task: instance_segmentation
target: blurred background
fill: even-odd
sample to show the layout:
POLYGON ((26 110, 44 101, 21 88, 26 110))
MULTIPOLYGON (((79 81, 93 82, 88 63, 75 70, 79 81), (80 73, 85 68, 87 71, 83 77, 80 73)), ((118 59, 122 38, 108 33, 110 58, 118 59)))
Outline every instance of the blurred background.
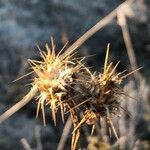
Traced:
MULTIPOLYGON (((40 57, 39 52, 36 46, 38 44, 43 50, 46 43, 50 43, 50 38, 53 37, 56 45, 57 45, 57 53, 68 40, 70 46, 74 42, 89 29, 122 3, 125 1, 121 0, 117 0, 113 1, 107 0, 44 0, 0 0, 0 110, 1 114, 25 95, 29 91, 30 87, 27 83, 31 83, 31 75, 13 83, 12 81, 21 76, 29 72, 30 68, 27 59, 39 59, 40 57)), ((115 125, 120 138, 119 141, 111 143, 107 138, 107 134, 103 131, 102 135, 107 139, 104 145, 107 143, 107 149, 117 148, 119 149, 150 150, 150 91, 150 33, 150 0, 135 0, 132 4, 128 5, 123 11, 126 19, 126 26, 128 27, 133 48, 133 57, 128 54, 123 33, 123 25, 122 27, 119 20, 119 14, 111 20, 109 24, 99 31, 86 41, 78 50, 80 56, 95 55, 86 59, 86 64, 92 67, 93 70, 100 71, 103 65, 105 56, 106 45, 111 42, 111 51, 110 57, 111 61, 115 62, 121 61, 118 70, 119 71, 132 68, 131 59, 136 60, 136 65, 145 67, 138 72, 138 78, 129 77, 124 84, 124 89, 127 94, 137 99, 137 101, 125 96, 122 97, 122 106, 132 114, 130 118, 124 111, 121 118, 117 118, 115 125)), ((28 142, 32 149, 54 150, 56 149, 63 131, 64 125, 58 115, 56 128, 54 125, 48 109, 47 112, 47 126, 43 128, 42 118, 35 119, 36 107, 33 99, 33 101, 0 125, 0 149, 4 150, 8 150, 12 149, 16 150, 25 149, 24 145, 22 141, 28 142), (42 146, 37 146, 39 134, 41 140, 42 146)), ((91 145, 100 150, 99 143, 95 147, 95 142, 99 142, 99 140, 92 140, 85 137, 81 143, 81 147, 87 148, 92 150, 91 145)), ((65 145, 65 149, 70 149, 70 144, 71 132, 65 145)), ((96 136, 95 139, 100 137, 96 136)))

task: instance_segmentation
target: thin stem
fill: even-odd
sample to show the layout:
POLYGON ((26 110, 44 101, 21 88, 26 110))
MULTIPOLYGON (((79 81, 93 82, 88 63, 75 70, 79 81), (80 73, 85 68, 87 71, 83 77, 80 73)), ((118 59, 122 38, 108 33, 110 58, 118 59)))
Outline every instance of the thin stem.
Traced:
POLYGON ((30 102, 33 97, 34 97, 38 90, 36 86, 33 86, 26 96, 21 100, 5 112, 0 116, 0 124, 11 116, 16 112, 19 110, 28 103, 30 102))
POLYGON ((63 150, 64 147, 68 137, 72 124, 72 122, 71 117, 69 117, 66 123, 62 134, 58 145, 57 150, 63 150))

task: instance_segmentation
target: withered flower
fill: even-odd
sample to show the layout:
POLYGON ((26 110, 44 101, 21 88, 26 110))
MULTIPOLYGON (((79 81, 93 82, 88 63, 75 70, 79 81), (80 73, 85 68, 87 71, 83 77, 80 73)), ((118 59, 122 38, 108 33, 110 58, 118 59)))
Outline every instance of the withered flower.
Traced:
MULTIPOLYGON (((106 117, 107 123, 111 126, 112 130, 117 138, 118 138, 117 134, 112 123, 111 118, 118 115, 119 110, 120 106, 120 101, 119 97, 123 92, 120 86, 124 78, 133 73, 134 72, 124 75, 122 75, 126 72, 116 73, 116 69, 119 63, 113 66, 113 62, 109 63, 108 59, 109 55, 109 44, 107 48, 104 66, 103 73, 92 73, 83 63, 84 58, 79 59, 77 58, 71 58, 74 54, 75 49, 62 53, 65 47, 65 45, 62 49, 57 55, 55 51, 55 45, 52 39, 52 44, 51 49, 46 43, 46 48, 47 52, 39 50, 41 55, 42 59, 41 61, 33 60, 28 60, 31 66, 35 75, 32 81, 32 85, 31 89, 25 97, 3 114, 0 117, 0 123, 2 122, 25 105, 34 98, 36 99, 37 103, 37 112, 36 117, 38 117, 39 111, 42 111, 43 121, 44 125, 46 125, 45 112, 45 107, 47 106, 51 108, 52 114, 52 118, 56 126, 56 114, 59 107, 61 111, 62 120, 64 123, 64 114, 68 112, 70 113, 74 127, 72 135, 72 140, 71 149, 74 150, 76 149, 78 140, 80 135, 81 126, 86 125, 92 125, 92 133, 94 130, 96 121, 106 117)), ((139 70, 140 68, 136 70, 135 71, 139 70)))

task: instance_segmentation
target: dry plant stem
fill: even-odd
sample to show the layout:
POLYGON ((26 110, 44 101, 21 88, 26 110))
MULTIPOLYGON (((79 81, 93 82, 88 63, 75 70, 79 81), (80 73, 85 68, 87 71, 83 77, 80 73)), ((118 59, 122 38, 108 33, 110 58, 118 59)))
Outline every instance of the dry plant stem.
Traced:
POLYGON ((21 100, 5 112, 0 116, 0 124, 7 119, 12 115, 19 110, 29 102, 30 102, 33 97, 34 97, 38 90, 36 86, 33 86, 27 95, 21 100))
POLYGON ((73 52, 71 51, 79 47, 93 35, 98 31, 110 23, 117 15, 118 10, 126 11, 122 8, 125 8, 122 6, 126 5, 130 5, 134 0, 128 0, 126 1, 121 4, 115 9, 105 17, 102 19, 95 25, 91 28, 84 34, 75 42, 64 52, 64 55, 70 52, 71 53, 73 52))
POLYGON ((67 121, 63 130, 63 132, 61 136, 61 138, 58 145, 57 150, 63 150, 68 137, 69 133, 71 129, 72 123, 71 117, 69 117, 67 121))
POLYGON ((22 138, 20 141, 24 148, 24 150, 32 150, 28 142, 25 138, 22 138))
POLYGON ((37 150, 43 150, 42 145, 41 139, 40 128, 39 126, 35 126, 35 141, 36 139, 37 150))
POLYGON ((132 44, 130 35, 128 27, 126 20, 126 18, 125 13, 121 10, 120 11, 119 10, 117 15, 118 21, 118 23, 120 26, 121 27, 123 36, 127 51, 129 59, 132 69, 132 70, 136 70, 138 68, 137 65, 136 57, 134 51, 133 45, 132 44))

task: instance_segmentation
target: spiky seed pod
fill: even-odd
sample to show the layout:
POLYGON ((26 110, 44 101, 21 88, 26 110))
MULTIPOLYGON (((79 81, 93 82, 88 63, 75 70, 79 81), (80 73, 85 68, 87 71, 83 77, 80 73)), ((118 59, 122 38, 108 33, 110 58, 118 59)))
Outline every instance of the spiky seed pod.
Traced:
POLYGON ((41 108, 42 112, 42 113, 44 125, 46 124, 45 117, 45 111, 44 109, 46 105, 49 105, 52 112, 52 117, 54 121, 55 126, 56 124, 56 113, 59 106, 61 109, 62 119, 64 122, 64 105, 62 101, 62 98, 68 94, 67 89, 67 88, 70 84, 71 81, 71 84, 73 80, 72 75, 79 70, 80 70, 80 65, 76 65, 73 61, 70 61, 70 59, 71 55, 66 55, 64 56, 59 53, 56 56, 55 51, 55 46, 52 40, 52 48, 50 49, 48 45, 46 45, 47 53, 43 51, 40 50, 40 53, 43 60, 42 61, 30 60, 29 61, 36 76, 33 81, 32 85, 37 87, 39 92, 39 94, 37 98, 38 104, 37 109, 37 113, 36 117, 38 117, 38 115, 41 108))
POLYGON ((121 95, 119 89, 123 79, 120 75, 121 73, 117 74, 116 71, 117 65, 118 67, 119 62, 113 67, 112 68, 112 63, 108 64, 109 46, 107 49, 103 73, 99 73, 98 75, 92 74, 88 68, 86 68, 82 63, 82 65, 84 69, 84 73, 79 73, 75 75, 77 79, 74 86, 71 87, 73 87, 73 91, 70 95, 71 95, 71 101, 68 102, 70 113, 74 112, 72 116, 73 120, 76 120, 76 124, 74 125, 74 129, 73 134, 77 134, 80 130, 81 126, 86 124, 95 126, 95 122, 100 119, 103 118, 107 118, 107 123, 109 123, 116 136, 117 139, 118 137, 112 123, 111 119, 112 117, 117 115, 119 111, 120 106, 120 102, 118 96, 120 96, 121 95), (80 115, 82 112, 82 116, 80 115))

